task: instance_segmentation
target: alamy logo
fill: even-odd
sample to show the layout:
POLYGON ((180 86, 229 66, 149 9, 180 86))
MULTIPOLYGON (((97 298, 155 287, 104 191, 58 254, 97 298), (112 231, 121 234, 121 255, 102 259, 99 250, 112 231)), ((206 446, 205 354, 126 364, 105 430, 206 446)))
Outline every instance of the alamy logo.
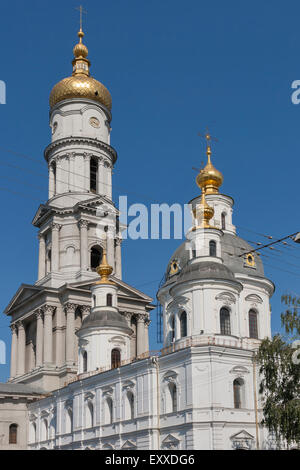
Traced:
POLYGON ((0 80, 0 104, 6 104, 6 85, 4 81, 0 80))
POLYGON ((5 341, 0 340, 0 365, 2 365, 6 364, 6 346, 4 342, 5 341))

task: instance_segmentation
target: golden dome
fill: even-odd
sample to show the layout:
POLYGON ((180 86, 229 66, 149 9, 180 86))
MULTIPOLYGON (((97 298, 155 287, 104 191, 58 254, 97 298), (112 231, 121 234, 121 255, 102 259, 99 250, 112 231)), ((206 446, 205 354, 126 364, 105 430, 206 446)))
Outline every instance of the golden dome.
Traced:
POLYGON ((197 221, 198 225, 195 229, 198 228, 212 228, 209 223, 210 219, 211 220, 214 215, 214 211, 213 207, 209 206, 206 201, 205 195, 205 191, 203 189, 202 191, 202 195, 200 203, 201 204, 197 204, 193 211, 194 216, 197 221))
POLYGON ((62 80, 54 86, 50 94, 50 106, 51 108, 61 101, 72 98, 86 98, 100 103, 110 110, 112 106, 112 101, 110 93, 104 85, 90 76, 90 61, 87 59, 88 51, 87 47, 82 43, 82 39, 85 34, 80 30, 78 34, 79 38, 79 43, 75 45, 73 51, 74 55, 73 66, 73 75, 62 80))
POLYGON ((197 185, 201 188, 202 192, 204 190, 206 194, 218 194, 219 188, 223 182, 223 177, 222 173, 215 168, 211 162, 211 149, 208 144, 207 150, 208 162, 204 169, 200 170, 200 172, 196 178, 197 185))

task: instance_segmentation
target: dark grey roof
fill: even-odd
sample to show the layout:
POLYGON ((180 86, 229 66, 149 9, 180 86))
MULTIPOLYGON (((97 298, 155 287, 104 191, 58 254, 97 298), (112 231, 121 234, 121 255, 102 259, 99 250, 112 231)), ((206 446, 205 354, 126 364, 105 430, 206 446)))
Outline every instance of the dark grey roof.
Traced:
POLYGON ((210 279, 235 280, 234 274, 224 265, 220 263, 207 261, 196 263, 186 265, 184 269, 180 273, 177 279, 177 282, 182 282, 192 280, 210 279))
MULTIPOLYGON (((241 238, 233 234, 224 232, 223 236, 221 238, 221 242, 222 258, 225 266, 235 274, 246 274, 260 277, 264 277, 264 273, 263 264, 259 256, 253 253, 255 260, 256 267, 252 268, 245 265, 243 257, 239 257, 240 254, 253 250, 253 247, 247 242, 241 238)), ((168 276, 172 260, 177 260, 179 264, 179 269, 182 270, 187 264, 189 260, 189 255, 188 246, 184 241, 176 250, 172 256, 167 267, 166 276, 167 282, 169 278, 168 276)), ((169 282, 173 282, 179 279, 180 273, 171 277, 169 282)))
POLYGON ((106 328, 112 328, 122 330, 127 334, 131 334, 132 330, 128 326, 126 319, 118 312, 114 310, 107 310, 103 311, 103 310, 98 311, 94 309, 84 320, 81 327, 81 330, 87 328, 94 328, 92 327, 99 328, 99 327, 106 328))
POLYGON ((42 395, 46 394, 46 392, 40 388, 30 385, 19 383, 0 383, 0 393, 4 393, 18 395, 18 394, 23 395, 42 395))

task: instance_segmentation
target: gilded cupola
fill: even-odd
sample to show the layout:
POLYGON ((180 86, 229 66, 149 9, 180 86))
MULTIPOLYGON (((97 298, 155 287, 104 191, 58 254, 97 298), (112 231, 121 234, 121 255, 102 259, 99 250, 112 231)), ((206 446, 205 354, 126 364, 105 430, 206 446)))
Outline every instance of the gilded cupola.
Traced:
POLYGON ((90 62, 88 58, 88 49, 82 42, 84 34, 81 28, 78 33, 79 41, 75 46, 73 50, 74 58, 72 62, 73 66, 73 75, 62 80, 54 86, 50 94, 50 108, 52 108, 58 103, 66 99, 79 98, 86 98, 100 103, 110 111, 112 106, 112 101, 110 93, 104 85, 92 77, 90 75, 90 62))
POLYGON ((219 194, 219 188, 223 182, 223 176, 221 172, 216 169, 213 165, 211 161, 211 144, 210 146, 211 136, 207 133, 205 137, 207 141, 207 155, 208 161, 206 165, 199 173, 196 178, 197 185, 207 194, 219 194))

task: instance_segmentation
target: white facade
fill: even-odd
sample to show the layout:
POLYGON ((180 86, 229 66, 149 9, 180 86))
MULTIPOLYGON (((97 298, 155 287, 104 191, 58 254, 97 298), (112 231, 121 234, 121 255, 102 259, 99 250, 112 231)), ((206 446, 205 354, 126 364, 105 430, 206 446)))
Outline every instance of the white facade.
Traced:
MULTIPOLYGON (((112 200, 112 170, 117 157, 115 150, 110 145, 110 111, 98 100, 75 95, 54 103, 49 114, 53 140, 44 153, 49 169, 49 201, 37 210, 33 223, 39 230, 39 262, 38 279, 34 286, 22 285, 4 312, 12 318, 12 336, 11 385, 23 383, 43 390, 48 396, 28 405, 28 449, 200 449, 269 448, 268 436, 259 424, 261 417, 261 398, 258 392, 259 376, 252 356, 263 338, 270 336, 270 298, 274 289, 273 283, 264 277, 262 262, 257 255, 250 255, 252 247, 238 237, 232 219, 233 198, 218 193, 206 195, 207 203, 215 209, 209 228, 200 228, 197 222, 187 235, 187 239, 175 252, 168 265, 163 283, 157 295, 163 311, 163 348, 159 355, 150 355, 148 329, 150 322, 151 298, 122 281, 121 262, 121 230, 118 220, 118 211, 112 200), (114 274, 108 279, 100 279, 95 268, 100 264, 104 247, 114 274), (104 235, 108 228, 107 243, 104 235)), ((74 50, 88 54, 81 42, 74 50)), ((193 210, 200 201, 198 196, 191 203, 193 210)))

